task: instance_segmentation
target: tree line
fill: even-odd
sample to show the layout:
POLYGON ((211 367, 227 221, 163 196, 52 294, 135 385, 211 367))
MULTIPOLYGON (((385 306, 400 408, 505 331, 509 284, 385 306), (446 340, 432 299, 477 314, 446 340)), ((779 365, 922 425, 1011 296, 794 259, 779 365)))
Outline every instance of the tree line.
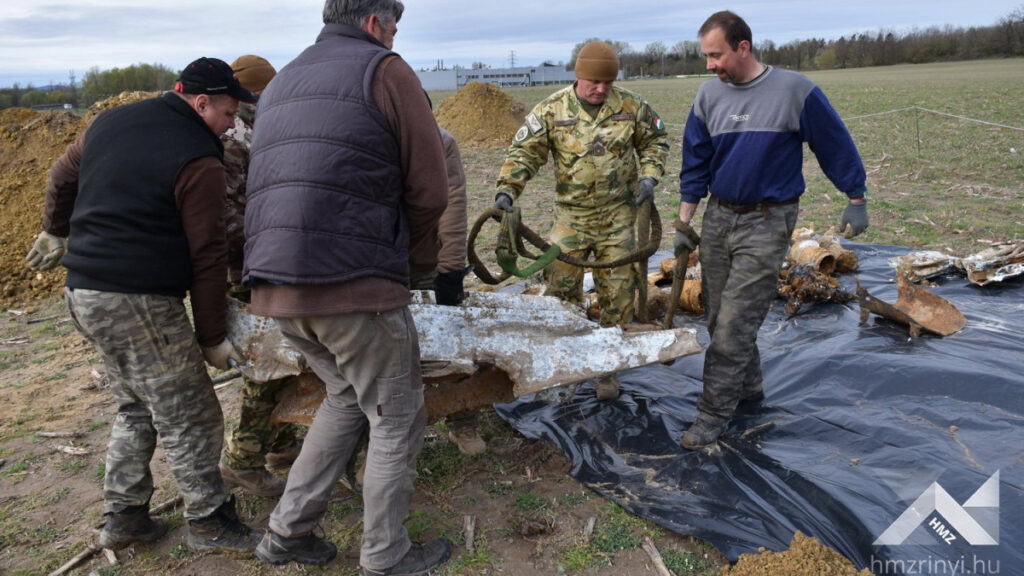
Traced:
POLYGON ((0 109, 11 107, 37 107, 41 106, 71 104, 73 108, 86 108, 96 102, 127 91, 137 91, 154 92, 172 89, 175 81, 180 73, 160 64, 136 64, 123 68, 117 68, 101 71, 95 66, 83 76, 81 82, 77 82, 73 71, 69 73, 69 81, 65 84, 52 85, 49 90, 42 90, 29 85, 22 89, 17 83, 11 88, 0 89, 0 109))
MULTIPOLYGON (((866 32, 833 40, 817 39, 795 40, 779 45, 769 39, 758 43, 755 30, 754 52, 761 63, 797 70, 823 70, 892 65, 1024 56, 1024 4, 992 26, 960 28, 950 26, 929 28, 898 35, 890 31, 866 32)), ((605 39, 619 54, 621 67, 626 77, 690 75, 704 73, 706 64, 701 54, 699 41, 681 41, 669 48, 663 41, 649 43, 641 50, 634 50, 628 43, 605 39)), ((575 45, 567 69, 573 69, 579 51, 586 43, 601 38, 590 38, 575 45)))

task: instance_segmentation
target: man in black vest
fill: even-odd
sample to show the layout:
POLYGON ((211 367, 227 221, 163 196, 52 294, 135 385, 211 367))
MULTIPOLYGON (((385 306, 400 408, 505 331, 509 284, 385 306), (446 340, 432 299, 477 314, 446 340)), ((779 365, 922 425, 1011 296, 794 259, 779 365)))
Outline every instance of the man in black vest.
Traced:
POLYGON ((239 84, 230 67, 221 60, 200 57, 183 71, 173 93, 108 110, 98 117, 50 169, 42 230, 27 258, 35 269, 49 269, 61 262, 67 269, 65 297, 74 326, 100 353, 118 409, 107 450, 104 492, 106 523, 99 537, 100 546, 111 549, 159 539, 168 529, 165 522, 148 514, 154 484, 149 465, 159 435, 171 471, 183 497, 188 529, 187 544, 194 550, 253 550, 260 535, 239 521, 218 468, 223 440, 223 416, 203 361, 223 370, 243 359, 226 338, 226 246, 223 216, 225 185, 220 133, 232 126, 239 101, 254 102, 255 96, 239 84), (196 329, 190 324, 182 299, 189 293, 196 329))
POLYGON ((265 562, 324 565, 336 557, 337 547, 314 532, 326 512, 331 493, 369 422, 369 442, 363 486, 363 534, 360 555, 361 575, 427 574, 449 559, 451 543, 440 538, 421 543, 411 542, 403 523, 407 517, 426 418, 417 334, 410 310, 409 281, 437 268, 437 223, 447 204, 448 188, 442 140, 414 70, 390 49, 404 6, 396 0, 327 0, 323 12, 324 26, 316 42, 280 71, 261 95, 253 137, 247 186, 244 280, 252 285, 252 312, 274 318, 283 333, 326 385, 327 396, 320 406, 289 474, 285 491, 269 519, 268 531, 254 553, 265 562))

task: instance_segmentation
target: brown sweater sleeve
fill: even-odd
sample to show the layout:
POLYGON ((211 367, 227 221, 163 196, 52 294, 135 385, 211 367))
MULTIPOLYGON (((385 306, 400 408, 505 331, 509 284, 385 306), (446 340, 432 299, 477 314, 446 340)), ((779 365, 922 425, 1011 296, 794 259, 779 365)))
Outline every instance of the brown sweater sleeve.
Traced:
POLYGON ((78 184, 80 165, 84 144, 85 131, 76 140, 67 147, 63 155, 51 166, 45 192, 45 199, 42 229, 58 237, 67 238, 70 231, 69 223, 78 190, 78 184))
POLYGON ((467 203, 466 180, 459 147, 454 137, 441 127, 442 142, 444 143, 448 184, 448 205, 440 219, 438 236, 440 246, 437 269, 438 272, 448 272, 465 268, 467 264, 467 203))
POLYGON ((182 223, 188 243, 193 273, 190 295, 198 342, 204 347, 219 344, 227 335, 226 306, 227 258, 226 236, 224 224, 225 176, 223 164, 217 157, 202 157, 191 162, 182 169, 175 186, 175 198, 181 214, 182 223))
POLYGON ((437 239, 438 221, 447 204, 448 188, 444 151, 438 128, 421 85, 413 70, 400 57, 394 56, 381 61, 375 73, 373 91, 375 102, 386 118, 399 144, 402 168, 405 180, 405 192, 403 200, 410 231, 409 257, 411 278, 416 278, 435 269, 437 262, 437 239))

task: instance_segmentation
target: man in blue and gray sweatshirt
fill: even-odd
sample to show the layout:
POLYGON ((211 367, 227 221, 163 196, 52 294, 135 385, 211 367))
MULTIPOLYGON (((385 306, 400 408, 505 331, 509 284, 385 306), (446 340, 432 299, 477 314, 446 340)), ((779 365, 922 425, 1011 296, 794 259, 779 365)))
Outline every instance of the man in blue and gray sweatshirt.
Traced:
POLYGON ((710 195, 703 219, 700 259, 710 341, 703 370, 704 391, 698 400, 698 416, 681 440, 682 447, 693 450, 713 444, 724 431, 740 403, 763 399, 762 376, 756 336, 776 293, 777 278, 798 216, 798 201, 806 186, 802 175, 803 143, 807 142, 829 180, 850 198, 840 225, 852 237, 868 228, 864 166, 851 136, 821 90, 804 75, 760 64, 752 54, 752 31, 740 16, 726 10, 710 15, 699 31, 701 49, 707 60, 707 69, 719 77, 701 85, 685 126, 680 184, 681 202, 675 244, 693 250, 696 244, 689 224, 701 199, 710 195))

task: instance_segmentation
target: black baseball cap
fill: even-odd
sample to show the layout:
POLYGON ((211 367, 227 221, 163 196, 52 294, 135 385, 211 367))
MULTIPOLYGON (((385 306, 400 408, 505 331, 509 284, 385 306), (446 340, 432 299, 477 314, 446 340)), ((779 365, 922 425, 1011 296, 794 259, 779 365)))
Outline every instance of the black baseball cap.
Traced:
POLYGON ((254 103, 258 100, 256 95, 241 85, 230 65, 222 60, 214 58, 201 57, 188 65, 182 72, 175 85, 175 91, 184 94, 206 94, 211 95, 224 94, 232 96, 243 102, 254 103))

